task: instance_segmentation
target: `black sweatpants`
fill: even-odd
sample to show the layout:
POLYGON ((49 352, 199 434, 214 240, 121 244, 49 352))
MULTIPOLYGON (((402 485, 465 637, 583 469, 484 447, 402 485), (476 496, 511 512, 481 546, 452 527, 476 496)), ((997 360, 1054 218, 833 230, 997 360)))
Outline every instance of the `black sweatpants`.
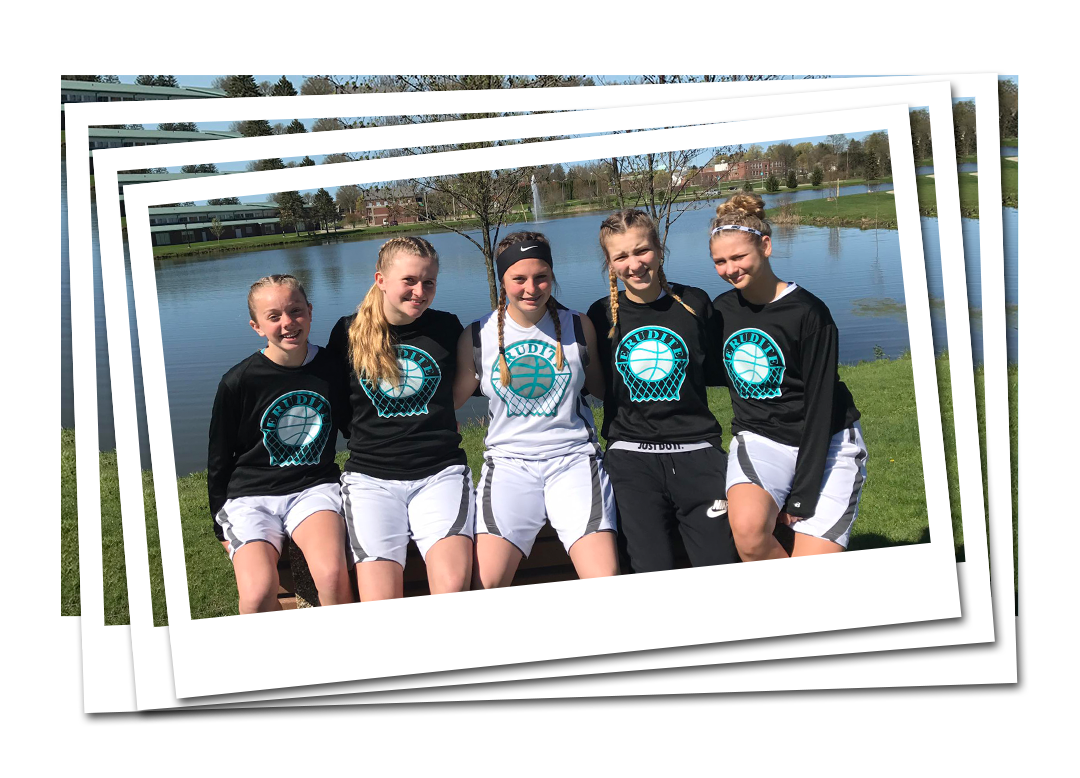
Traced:
POLYGON ((657 453, 613 449, 605 452, 604 463, 614 491, 619 515, 619 534, 625 540, 632 572, 638 573, 673 569, 675 565, 675 532, 677 528, 693 567, 739 562, 726 511, 726 454, 714 447, 687 452, 657 453))

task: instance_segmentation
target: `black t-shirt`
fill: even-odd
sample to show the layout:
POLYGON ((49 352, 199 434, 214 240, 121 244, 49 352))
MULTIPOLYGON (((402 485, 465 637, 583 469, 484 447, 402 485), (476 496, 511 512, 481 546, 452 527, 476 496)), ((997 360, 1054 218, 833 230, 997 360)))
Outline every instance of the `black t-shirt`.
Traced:
POLYGON ((627 298, 625 291, 619 292, 618 327, 611 340, 607 336, 611 326, 609 297, 605 296, 589 307, 588 315, 596 328, 600 361, 604 369, 605 387, 603 435, 609 441, 689 443, 707 441, 721 449, 722 429, 707 405, 706 386, 722 384, 721 372, 710 355, 710 332, 714 331, 713 307, 707 294, 699 288, 672 283, 671 290, 696 312, 692 315, 672 295, 664 294, 651 303, 635 303, 627 298))
POLYGON ((299 367, 286 367, 277 364, 258 351, 226 372, 219 383, 210 424, 207 477, 210 513, 215 517, 227 499, 245 496, 280 496, 294 493, 318 484, 336 482, 341 473, 334 460, 338 427, 335 419, 347 402, 345 376, 339 360, 325 349, 320 349, 311 361, 299 367))
POLYGON ((860 417, 849 391, 837 374, 838 330, 825 303, 804 289, 799 286, 764 306, 748 303, 736 289, 716 297, 713 304, 723 328, 719 348, 727 375, 734 415, 732 434, 746 430, 799 449, 794 482, 784 510, 794 516, 809 517, 815 513, 831 436, 850 426, 860 417))
POLYGON ((465 452, 461 449, 453 400, 453 386, 456 367, 457 342, 463 328, 456 315, 428 308, 413 324, 389 327, 397 351, 401 375, 397 386, 386 384, 374 387, 359 378, 351 368, 348 332, 356 314, 341 318, 332 330, 327 347, 345 363, 349 375, 351 418, 347 432, 350 456, 344 469, 388 480, 415 480, 430 476, 452 465, 467 463, 465 452))

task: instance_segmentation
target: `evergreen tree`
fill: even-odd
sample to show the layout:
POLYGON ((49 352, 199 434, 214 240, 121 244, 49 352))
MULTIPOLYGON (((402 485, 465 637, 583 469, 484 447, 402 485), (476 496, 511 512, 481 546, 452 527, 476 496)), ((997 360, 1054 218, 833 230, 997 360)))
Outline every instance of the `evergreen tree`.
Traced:
POLYGON ((298 94, 292 83, 283 75, 278 82, 275 83, 271 89, 270 94, 272 96, 295 96, 298 94))
POLYGON ((765 190, 769 193, 774 193, 779 191, 780 187, 780 180, 774 175, 770 175, 765 182, 765 190))
POLYGON ((306 133, 307 129, 301 121, 297 119, 293 119, 291 123, 285 128, 285 134, 291 134, 306 133))
POLYGON ((316 164, 314 160, 308 156, 305 156, 298 165, 301 166, 313 166, 316 164))
POLYGON ((227 78, 225 84, 225 90, 229 97, 255 97, 260 96, 258 86, 252 75, 232 75, 227 78))
POLYGON ((815 167, 812 171, 811 176, 811 182, 814 187, 819 186, 822 182, 824 178, 823 170, 819 167, 815 167))
POLYGON ((798 182, 796 173, 794 167, 788 170, 786 183, 787 187, 793 190, 798 188, 798 182))

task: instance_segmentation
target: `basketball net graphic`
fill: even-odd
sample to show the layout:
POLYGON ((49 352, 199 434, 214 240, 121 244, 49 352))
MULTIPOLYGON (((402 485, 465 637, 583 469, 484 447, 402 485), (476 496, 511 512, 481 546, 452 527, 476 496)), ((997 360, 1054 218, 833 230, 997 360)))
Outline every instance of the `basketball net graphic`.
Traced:
POLYGON ((779 397, 781 393, 780 385, 786 368, 782 352, 767 334, 757 329, 744 329, 733 334, 724 346, 725 362, 732 387, 741 398, 758 400, 779 397), (763 345, 775 354, 775 364, 770 364, 770 359, 763 345))
MULTIPOLYGON (((682 342, 677 334, 665 328, 647 327, 634 330, 622 339, 617 353, 616 366, 628 389, 633 402, 679 400, 681 387, 684 381, 689 360, 686 356, 677 356, 670 346, 660 340, 644 339, 634 343, 634 336, 643 331, 661 331, 682 342), (634 344, 626 349, 626 343, 634 344)), ((685 355, 685 346, 680 351, 685 355)))
POLYGON ((364 391, 371 400, 380 417, 409 416, 428 413, 428 404, 440 383, 441 374, 427 375, 416 361, 399 356, 398 360, 399 376, 397 384, 393 385, 384 379, 379 382, 378 388, 373 388, 367 379, 360 381, 364 391))
POLYGON ((319 394, 306 391, 297 391, 281 396, 269 406, 263 416, 260 424, 263 434, 264 445, 270 455, 270 464, 281 467, 295 465, 313 465, 320 461, 332 426, 317 408, 329 408, 329 403, 319 394))
POLYGON ((569 368, 564 362, 565 372, 557 373, 554 364, 546 357, 530 354, 513 359, 508 365, 511 377, 510 386, 505 387, 501 384, 498 360, 494 363, 491 380, 494 390, 506 405, 508 416, 554 416, 572 376, 569 368))

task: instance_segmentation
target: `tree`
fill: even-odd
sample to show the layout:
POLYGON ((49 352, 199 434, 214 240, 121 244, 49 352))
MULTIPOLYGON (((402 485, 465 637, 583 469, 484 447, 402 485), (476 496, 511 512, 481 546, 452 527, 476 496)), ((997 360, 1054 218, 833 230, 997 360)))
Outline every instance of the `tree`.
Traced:
POLYGON ((742 191, 747 192, 753 192, 754 188, 752 181, 746 179, 742 187, 742 191))
POLYGON ((136 85, 146 86, 150 86, 154 85, 154 80, 155 76, 151 75, 138 75, 135 80, 136 85))
POLYGON ((340 211, 346 213, 353 213, 361 199, 361 192, 358 186, 349 184, 338 187, 335 197, 335 203, 340 211))
POLYGON ((240 205, 241 203, 238 197, 226 197, 224 198, 211 199, 207 201, 209 205, 240 205))
POLYGON ((796 172, 794 167, 788 169, 786 184, 788 188, 793 190, 798 188, 798 181, 796 172))
POLYGON ((211 219, 210 231, 214 235, 216 240, 220 241, 220 237, 224 230, 225 229, 220 220, 216 216, 211 219))
POLYGON ((301 86, 300 95, 320 95, 335 94, 337 90, 334 83, 329 77, 319 76, 312 76, 305 79, 301 86))
POLYGON ((313 166, 316 164, 314 160, 308 156, 306 154, 299 164, 299 166, 313 166))
POLYGON ((260 171, 286 169, 285 163, 279 158, 272 158, 249 162, 247 166, 248 171, 260 171))
POLYGON ((332 131, 345 129, 346 125, 338 118, 320 118, 315 121, 312 126, 311 131, 315 132, 332 131))
POLYGON ((863 145, 867 154, 872 152, 875 156, 877 162, 879 175, 887 175, 891 174, 891 153, 888 136, 887 132, 879 131, 871 134, 863 139, 863 145))
POLYGON ((765 182, 765 190, 769 193, 774 193, 779 191, 780 187, 780 180, 774 175, 770 174, 765 182))
POLYGON ((924 108, 909 111, 909 117, 914 155, 915 160, 930 160, 933 156, 931 127, 929 109, 924 108))
POLYGON ((864 163, 864 171, 866 176, 868 187, 870 181, 878 177, 880 170, 879 160, 875 150, 871 148, 866 151, 864 163))
POLYGON ((959 159, 964 156, 976 153, 977 145, 976 120, 976 111, 974 102, 970 100, 965 100, 953 104, 953 114, 956 158, 959 159))
POLYGON ((283 231, 286 225, 291 225, 295 231, 296 235, 299 236, 299 228, 304 218, 306 207, 298 191, 278 192, 276 199, 279 209, 279 215, 283 231))
POLYGON ((1009 79, 999 79, 998 84, 999 116, 999 130, 1001 138, 1018 138, 1018 83, 1009 79))
POLYGON ((154 78, 153 86, 178 88, 179 84, 174 75, 159 75, 154 78))
POLYGON ((270 96, 297 96, 297 91, 289 79, 283 75, 273 86, 270 91, 270 96))
POLYGON ((183 165, 181 168, 181 172, 186 173, 219 173, 215 163, 205 163, 203 164, 193 164, 183 165))
POLYGON ((166 122, 158 124, 158 130, 167 131, 175 131, 196 132, 199 130, 195 122, 166 122))
POLYGON ((269 120, 249 120, 238 122, 238 131, 245 137, 260 137, 274 135, 273 130, 268 121, 269 120))
POLYGON ((823 170, 819 167, 814 167, 811 174, 811 182, 812 186, 818 186, 822 183, 824 176, 823 170))
POLYGON ((291 123, 285 128, 284 133, 289 134, 306 133, 307 129, 301 121, 297 119, 293 119, 291 123))
POLYGON ((223 87, 229 97, 256 97, 260 96, 258 85, 255 81, 252 75, 232 75, 225 78, 223 87))
POLYGON ((330 230, 331 224, 336 224, 337 216, 337 209, 334 200, 325 188, 320 188, 315 194, 313 199, 312 206, 313 213, 316 219, 324 224, 326 231, 330 230))

